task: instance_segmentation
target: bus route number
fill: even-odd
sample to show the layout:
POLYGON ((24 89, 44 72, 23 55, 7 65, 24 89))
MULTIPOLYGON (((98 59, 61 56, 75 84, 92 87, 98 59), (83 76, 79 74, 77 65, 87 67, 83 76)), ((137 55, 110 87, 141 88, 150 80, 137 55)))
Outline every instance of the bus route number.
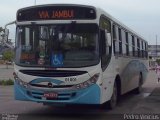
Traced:
POLYGON ((74 76, 74 78, 65 78, 65 81, 68 82, 75 82, 77 80, 74 76))

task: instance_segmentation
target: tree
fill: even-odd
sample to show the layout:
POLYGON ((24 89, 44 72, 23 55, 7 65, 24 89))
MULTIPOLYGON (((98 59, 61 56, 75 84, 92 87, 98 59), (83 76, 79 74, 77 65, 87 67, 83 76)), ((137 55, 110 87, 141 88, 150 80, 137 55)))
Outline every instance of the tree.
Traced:
POLYGON ((8 50, 4 52, 3 55, 3 60, 5 60, 7 64, 5 65, 7 65, 6 68, 8 68, 8 63, 12 61, 14 56, 14 52, 10 50, 8 50))
POLYGON ((4 30, 1 26, 0 28, 0 34, 3 30, 4 33, 4 30))

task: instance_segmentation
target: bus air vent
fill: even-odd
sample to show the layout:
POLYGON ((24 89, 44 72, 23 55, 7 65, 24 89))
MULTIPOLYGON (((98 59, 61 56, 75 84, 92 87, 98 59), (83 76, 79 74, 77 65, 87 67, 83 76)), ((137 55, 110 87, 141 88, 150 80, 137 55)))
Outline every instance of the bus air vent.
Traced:
POLYGON ((77 71, 63 70, 21 70, 19 71, 23 73, 23 74, 35 76, 46 77, 65 77, 76 76, 88 73, 85 71, 77 71))

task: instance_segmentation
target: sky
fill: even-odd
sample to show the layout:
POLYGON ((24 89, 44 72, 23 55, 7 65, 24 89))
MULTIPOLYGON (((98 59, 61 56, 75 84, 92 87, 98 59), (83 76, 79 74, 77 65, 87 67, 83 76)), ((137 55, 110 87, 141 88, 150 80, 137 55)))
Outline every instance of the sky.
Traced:
MULTIPOLYGON (((4 27, 5 24, 10 22, 16 20, 16 13, 18 9, 25 7, 32 6, 36 4, 37 5, 45 4, 64 3, 80 4, 91 5, 99 7, 103 9, 112 16, 117 19, 124 24, 142 36, 147 40, 149 44, 154 45, 152 44, 156 44, 156 36, 157 34, 157 39, 159 46, 160 44, 160 9, 159 4, 160 6, 160 0, 0 0, 0 27, 4 27)), ((13 25, 8 27, 10 30, 10 34, 9 38, 14 39, 15 33, 15 25, 13 25)))

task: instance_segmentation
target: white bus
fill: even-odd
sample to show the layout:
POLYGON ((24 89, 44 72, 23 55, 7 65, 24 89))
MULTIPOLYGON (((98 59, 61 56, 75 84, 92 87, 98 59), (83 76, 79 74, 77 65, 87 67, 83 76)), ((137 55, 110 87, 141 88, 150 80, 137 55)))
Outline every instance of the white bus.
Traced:
POLYGON ((42 5, 18 9, 16 23, 16 45, 15 70, 14 74, 15 82, 14 86, 15 92, 15 100, 31 101, 49 105, 70 104, 103 104, 112 108, 116 106, 119 96, 132 90, 139 92, 146 78, 148 70, 148 65, 147 42, 142 37, 99 8, 93 7, 93 6, 69 4, 52 4, 50 5, 42 5))

